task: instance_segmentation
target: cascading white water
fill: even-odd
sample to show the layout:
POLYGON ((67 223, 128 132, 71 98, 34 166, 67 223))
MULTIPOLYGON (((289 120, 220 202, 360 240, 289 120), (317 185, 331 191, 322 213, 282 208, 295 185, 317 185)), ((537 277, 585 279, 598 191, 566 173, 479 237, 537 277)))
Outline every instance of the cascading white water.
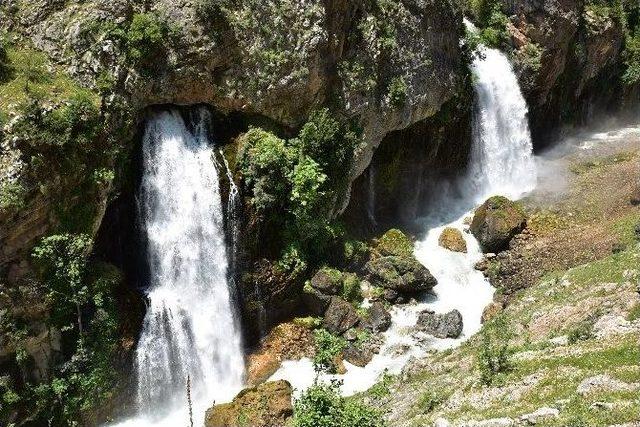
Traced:
MULTIPOLYGON (((347 395, 367 389, 375 383, 383 372, 398 373, 412 357, 420 358, 432 349, 441 349, 455 346, 480 330, 482 310, 492 301, 494 289, 483 275, 473 267, 482 257, 478 242, 468 231, 465 220, 476 206, 491 195, 504 195, 515 199, 532 190, 536 183, 536 170, 527 118, 527 107, 511 65, 504 54, 497 50, 480 47, 480 53, 472 65, 477 102, 473 126, 473 146, 468 173, 455 183, 442 182, 442 192, 430 203, 431 213, 422 222, 427 231, 424 238, 416 244, 415 255, 438 280, 434 295, 428 295, 415 304, 393 307, 392 312, 392 326, 384 335, 385 342, 380 351, 366 367, 362 368, 345 363, 347 374, 325 378, 339 378, 345 381, 341 391, 347 395), (456 308, 463 316, 463 335, 457 339, 437 339, 415 330, 418 314, 427 308, 442 314, 456 308), (452 252, 440 246, 437 240, 446 226, 460 230, 467 245, 467 253, 452 252)), ((304 359, 296 362, 287 361, 272 379, 283 378, 288 380, 299 390, 309 387, 314 380, 312 361, 304 359)))
POLYGON ((479 202, 493 194, 499 194, 514 198, 518 198, 533 189, 536 183, 536 173, 535 164, 532 154, 532 144, 527 118, 528 108, 519 86, 517 78, 507 57, 498 50, 480 46, 478 54, 471 67, 476 81, 474 86, 477 97, 476 113, 474 118, 473 131, 474 142, 470 167, 470 173, 467 181, 468 189, 475 194, 474 201, 479 202))
POLYGON ((202 109, 191 131, 178 112, 161 112, 152 117, 147 124, 143 142, 143 157, 144 169, 139 198, 139 212, 146 239, 150 275, 147 294, 149 303, 136 353, 138 416, 124 424, 134 426, 166 426, 189 425, 186 383, 190 377, 194 424, 203 425, 204 411, 215 402, 229 400, 242 386, 244 364, 239 327, 235 322, 227 274, 228 265, 224 234, 223 215, 213 150, 207 134, 207 111, 202 109))

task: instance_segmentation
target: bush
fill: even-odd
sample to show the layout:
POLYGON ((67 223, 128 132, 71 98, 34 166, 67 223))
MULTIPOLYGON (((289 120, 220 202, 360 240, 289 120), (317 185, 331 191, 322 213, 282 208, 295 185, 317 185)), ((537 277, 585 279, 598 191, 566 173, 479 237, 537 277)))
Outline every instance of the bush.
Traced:
POLYGON ((290 197, 291 189, 289 178, 292 174, 293 168, 298 156, 298 152, 284 141, 271 133, 257 128, 252 128, 242 137, 239 165, 240 170, 244 178, 246 185, 252 188, 253 196, 251 201, 258 211, 264 211, 270 209, 284 209, 290 197))
POLYGON ((623 82, 628 85, 632 85, 640 82, 640 27, 635 29, 634 33, 627 36, 623 53, 624 62, 626 69, 622 78, 623 82))
POLYGON ((252 128, 241 138, 241 148, 238 166, 248 192, 252 194, 251 202, 262 219, 270 222, 268 226, 286 247, 295 247, 300 258, 313 263, 320 260, 330 245, 335 244, 342 235, 342 229, 331 223, 333 207, 339 204, 346 191, 347 172, 350 168, 357 138, 330 114, 327 109, 313 112, 297 138, 286 141, 262 129, 252 128))
POLYGON ((361 284, 360 280, 357 275, 353 274, 346 274, 343 279, 342 297, 347 301, 355 304, 359 304, 363 301, 363 297, 361 288, 361 284))
POLYGON ((568 333, 567 337, 569 344, 574 344, 580 341, 584 341, 590 339, 594 337, 594 333, 593 329, 594 323, 592 319, 587 319, 581 322, 580 322, 572 329, 568 333))
POLYGON ((421 411, 426 414, 430 413, 443 403, 446 399, 442 392, 439 390, 428 390, 421 395, 418 402, 418 406, 421 411))
POLYGON ((32 251, 40 271, 40 275, 48 291, 47 300, 52 310, 51 325, 62 331, 65 344, 64 359, 52 367, 52 380, 33 386, 28 383, 26 400, 33 406, 33 417, 37 420, 47 420, 52 425, 72 425, 81 418, 81 414, 104 401, 114 390, 116 378, 113 363, 118 341, 118 328, 117 311, 112 291, 121 279, 119 270, 107 265, 88 265, 87 260, 92 241, 85 235, 64 234, 45 237, 32 251))
POLYGON ((339 187, 346 182, 347 172, 351 167, 353 160, 353 154, 358 141, 355 133, 342 124, 325 108, 311 113, 306 124, 302 128, 299 135, 300 145, 302 152, 316 161, 327 175, 329 187, 338 190, 335 186, 339 187))
POLYGON ((26 190, 20 183, 14 182, 4 182, 0 184, 0 212, 5 211, 16 211, 24 207, 26 190))
POLYGON ((528 43, 515 53, 513 60, 514 60, 514 66, 524 78, 523 85, 526 89, 532 89, 535 87, 535 83, 537 76, 542 64, 541 60, 542 58, 542 50, 538 44, 534 43, 528 43))
POLYGON ((365 404, 355 400, 342 398, 339 391, 340 382, 334 381, 328 384, 319 383, 317 380, 311 387, 304 391, 294 403, 294 410, 293 427, 383 427, 385 424, 379 411, 365 404))
POLYGON ((326 197, 326 192, 322 190, 327 178, 318 164, 308 156, 304 156, 300 162, 296 164, 289 178, 291 183, 291 192, 290 199, 292 212, 294 217, 298 235, 303 236, 314 236, 322 232, 326 225, 327 211, 330 206, 326 197))
POLYGON ((510 342, 513 336, 510 326, 506 318, 503 314, 499 314, 484 325, 481 335, 481 344, 477 362, 481 376, 481 380, 484 384, 489 385, 494 383, 499 379, 501 374, 506 373, 512 369, 510 342))
POLYGON ((315 352, 313 360, 314 370, 317 372, 324 372, 332 374, 336 373, 337 367, 335 363, 338 356, 346 346, 345 340, 339 337, 333 335, 325 329, 318 329, 314 331, 315 347, 315 352))
POLYGON ((403 77, 394 77, 391 81, 389 85, 388 91, 388 95, 389 103, 394 106, 399 107, 403 105, 406 99, 407 93, 407 85, 403 77))
POLYGON ((163 53, 166 39, 167 40, 172 36, 172 32, 164 20, 153 13, 138 13, 133 15, 132 20, 126 34, 126 38, 127 58, 135 65, 140 66, 143 71, 149 71, 153 69, 158 62, 164 61, 163 53))

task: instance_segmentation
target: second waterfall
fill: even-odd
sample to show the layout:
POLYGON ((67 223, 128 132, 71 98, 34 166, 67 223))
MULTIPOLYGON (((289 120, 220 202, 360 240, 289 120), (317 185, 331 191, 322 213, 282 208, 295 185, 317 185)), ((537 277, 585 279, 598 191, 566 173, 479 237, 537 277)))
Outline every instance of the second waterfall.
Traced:
POLYGON ((216 401, 229 399, 241 388, 244 366, 240 329, 234 319, 234 312, 227 274, 228 264, 225 240, 224 221, 218 177, 219 172, 214 161, 214 148, 208 133, 208 114, 205 109, 195 110, 194 118, 186 120, 177 111, 167 111, 155 114, 147 123, 143 141, 143 175, 139 197, 139 214, 146 244, 150 274, 147 294, 149 302, 136 355, 138 416, 129 425, 175 426, 184 424, 189 419, 186 384, 189 377, 194 424, 199 426, 204 418, 204 411, 216 401))

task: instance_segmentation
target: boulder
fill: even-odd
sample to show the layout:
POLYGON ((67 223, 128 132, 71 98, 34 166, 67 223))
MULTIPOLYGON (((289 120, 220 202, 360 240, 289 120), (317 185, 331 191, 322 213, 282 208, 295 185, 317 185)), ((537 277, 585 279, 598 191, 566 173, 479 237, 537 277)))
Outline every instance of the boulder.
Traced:
POLYGON ((457 338, 461 335, 463 327, 463 320, 461 314, 457 309, 444 314, 436 314, 434 311, 426 310, 420 313, 417 323, 420 330, 437 338, 457 338))
POLYGON ((323 324, 328 331, 336 335, 341 335, 351 328, 355 326, 359 323, 359 318, 354 307, 344 300, 338 297, 332 297, 331 301, 328 308, 325 313, 323 324))
POLYGON ((520 207, 512 201, 502 196, 495 196, 490 198, 476 210, 474 216, 470 229, 473 234, 479 242, 483 252, 499 252, 508 248, 508 246, 513 237, 522 232, 526 224, 526 216, 520 207))
POLYGON ((289 382, 282 380, 262 384, 255 387, 244 389, 231 402, 214 406, 205 412, 205 427, 236 427, 248 425, 255 426, 272 426, 285 425, 293 414, 292 397, 292 388, 289 382))
POLYGON ((442 232, 439 238, 439 245, 444 248, 454 252, 467 253, 467 246, 461 231, 455 228, 447 227, 442 232))
POLYGON ((309 312, 314 315, 319 316, 323 316, 331 301, 332 296, 324 294, 320 292, 314 288, 310 286, 305 286, 302 295, 302 301, 309 312))
POLYGON ((375 333, 382 332, 386 331, 391 325, 391 316, 382 303, 378 301, 374 301, 368 311, 368 318, 365 325, 375 333))
POLYGON ((385 289, 393 291, 399 294, 412 295, 422 292, 431 290, 437 283, 437 281, 426 267, 425 267, 413 257, 386 256, 369 261, 366 266, 366 270, 372 285, 381 287, 385 289))
POLYGON ((411 239, 401 231, 397 229, 390 229, 381 237, 376 242, 375 251, 382 256, 393 256, 410 257, 413 255, 414 245, 411 239))
POLYGON ((503 309, 503 305, 498 302, 492 302, 486 306, 483 311, 481 317, 481 322, 484 323, 490 320, 500 313, 503 309))
POLYGON ((337 295, 342 291, 343 274, 337 270, 325 267, 319 270, 312 278, 310 282, 311 287, 320 292, 326 295, 337 295))

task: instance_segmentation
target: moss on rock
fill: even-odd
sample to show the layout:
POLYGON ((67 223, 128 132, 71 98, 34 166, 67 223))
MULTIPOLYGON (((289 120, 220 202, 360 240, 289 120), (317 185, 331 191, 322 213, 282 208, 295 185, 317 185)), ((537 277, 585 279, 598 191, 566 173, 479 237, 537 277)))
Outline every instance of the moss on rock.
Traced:
POLYGON ((499 252, 507 248, 512 238, 523 230, 526 224, 526 215, 519 205, 505 197, 499 196, 495 196, 490 198, 476 210, 471 226, 471 231, 478 240, 483 252, 499 252))
POLYGON ((383 256, 392 256, 409 257, 413 256, 414 244, 408 236, 398 229, 391 229, 375 242, 375 250, 383 256))
POLYGON ((451 251, 465 253, 467 252, 467 246, 461 231, 455 228, 447 227, 442 232, 439 238, 439 245, 451 251))

